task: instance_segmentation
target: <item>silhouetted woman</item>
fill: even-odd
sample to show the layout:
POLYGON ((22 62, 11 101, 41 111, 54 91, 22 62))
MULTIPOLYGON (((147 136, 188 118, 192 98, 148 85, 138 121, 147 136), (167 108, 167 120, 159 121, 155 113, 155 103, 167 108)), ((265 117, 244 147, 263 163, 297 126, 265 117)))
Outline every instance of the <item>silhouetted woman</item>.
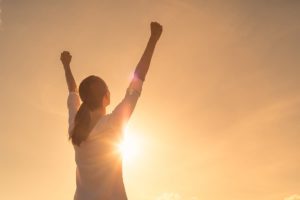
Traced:
POLYGON ((65 51, 61 54, 61 60, 63 64, 67 83, 69 91, 67 102, 69 114, 69 137, 73 144, 75 151, 75 160, 77 165, 76 174, 76 191, 74 197, 75 200, 127 200, 122 175, 122 162, 119 153, 117 149, 117 145, 122 138, 122 133, 124 126, 130 118, 141 92, 143 83, 145 79, 156 44, 162 32, 162 26, 156 22, 151 22, 151 35, 145 50, 135 70, 134 76, 127 90, 124 98, 110 114, 106 114, 106 108, 110 103, 110 92, 105 82, 100 78, 96 76, 90 76, 84 79, 80 84, 79 89, 79 93, 73 76, 70 68, 71 56, 69 52, 65 51))

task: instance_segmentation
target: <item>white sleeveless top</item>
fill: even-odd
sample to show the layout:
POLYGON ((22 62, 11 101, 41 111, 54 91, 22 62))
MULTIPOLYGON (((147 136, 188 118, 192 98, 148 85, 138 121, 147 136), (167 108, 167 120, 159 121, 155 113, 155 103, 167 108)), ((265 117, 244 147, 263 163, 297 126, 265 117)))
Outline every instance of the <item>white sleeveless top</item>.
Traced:
MULTIPOLYGON (((80 146, 74 145, 75 155, 75 160, 77 165, 76 172, 76 191, 74 196, 74 200, 127 200, 122 175, 122 161, 117 146, 122 138, 122 132, 133 111, 142 90, 143 81, 135 77, 130 84, 123 99, 113 111, 113 112, 104 116, 99 120, 90 133, 87 139, 80 144, 80 146)), ((68 98, 67 102, 69 114, 69 134, 74 126, 74 120, 77 112, 80 106, 80 98, 78 92, 70 92, 68 98)))

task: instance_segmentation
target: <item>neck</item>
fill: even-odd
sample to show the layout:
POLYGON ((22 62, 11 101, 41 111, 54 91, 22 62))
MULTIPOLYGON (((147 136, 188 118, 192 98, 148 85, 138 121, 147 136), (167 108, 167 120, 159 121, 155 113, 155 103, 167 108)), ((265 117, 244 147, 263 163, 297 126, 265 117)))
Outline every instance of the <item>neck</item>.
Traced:
POLYGON ((102 107, 100 108, 90 112, 91 113, 91 117, 94 118, 98 118, 104 116, 106 113, 106 108, 104 107, 102 107))

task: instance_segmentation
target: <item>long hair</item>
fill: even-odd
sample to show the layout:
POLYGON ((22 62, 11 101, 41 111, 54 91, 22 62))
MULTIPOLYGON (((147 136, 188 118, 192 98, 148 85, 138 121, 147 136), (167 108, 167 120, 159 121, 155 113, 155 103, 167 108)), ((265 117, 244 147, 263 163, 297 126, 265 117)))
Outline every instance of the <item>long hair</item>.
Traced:
POLYGON ((79 90, 79 94, 82 101, 83 102, 80 107, 75 117, 75 124, 73 129, 71 130, 70 139, 74 145, 80 146, 81 142, 87 139, 91 130, 91 117, 90 112, 103 106, 103 98, 106 94, 108 90, 106 83, 99 77, 93 75, 86 78, 80 83, 79 90))

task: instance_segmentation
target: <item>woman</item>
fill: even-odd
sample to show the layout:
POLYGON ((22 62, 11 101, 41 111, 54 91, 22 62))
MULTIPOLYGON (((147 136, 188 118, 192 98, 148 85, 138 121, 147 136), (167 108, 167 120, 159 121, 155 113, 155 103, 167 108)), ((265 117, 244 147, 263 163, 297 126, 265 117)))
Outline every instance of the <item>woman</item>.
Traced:
POLYGON ((156 22, 151 22, 151 35, 145 50, 135 70, 134 76, 121 103, 109 114, 106 113, 106 108, 110 103, 110 93, 106 84, 102 79, 96 76, 89 76, 82 81, 79 87, 79 93, 73 76, 71 71, 70 64, 72 57, 69 52, 65 51, 61 54, 61 60, 64 67, 66 79, 69 91, 69 95, 67 100, 69 115, 69 137, 73 144, 75 151, 75 158, 77 166, 76 173, 76 191, 74 197, 75 200, 127 200, 127 198, 123 182, 122 173, 122 163, 117 146, 122 138, 122 131, 129 118, 133 111, 141 92, 143 83, 145 79, 156 44, 162 32, 162 26, 156 22), (80 98, 82 102, 80 105, 80 98))

